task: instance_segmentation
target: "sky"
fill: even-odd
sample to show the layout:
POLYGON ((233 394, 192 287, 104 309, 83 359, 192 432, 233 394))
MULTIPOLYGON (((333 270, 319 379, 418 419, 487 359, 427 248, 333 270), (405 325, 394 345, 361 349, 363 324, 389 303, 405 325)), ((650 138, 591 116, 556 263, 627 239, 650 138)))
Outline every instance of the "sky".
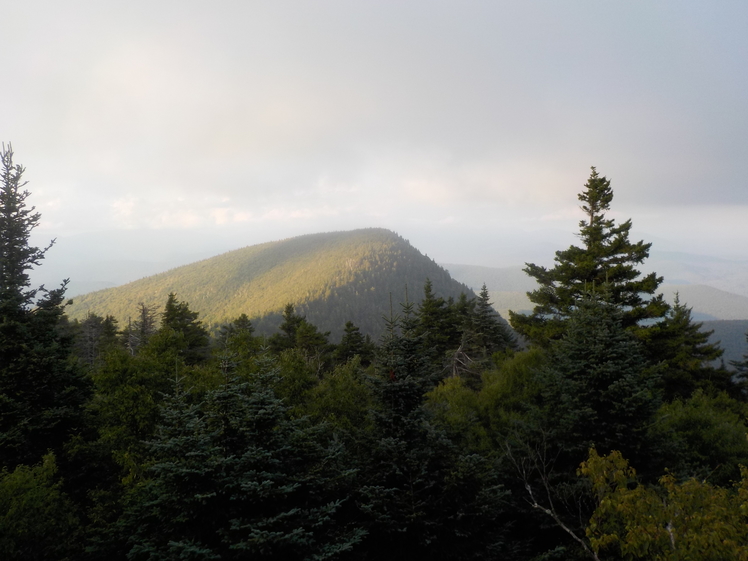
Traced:
POLYGON ((300 234, 363 227, 390 227, 438 262, 505 266, 553 258, 553 251, 574 243, 580 215, 577 198, 593 166, 611 180, 615 195, 610 217, 633 220, 633 238, 653 242, 655 249, 748 260, 748 70, 748 5, 743 1, 574 0, 450 1, 433 0, 197 1, 44 1, 4 2, 0 28, 0 139, 13 145, 16 162, 25 166, 31 202, 43 215, 34 240, 58 239, 53 256, 59 263, 136 255, 144 259, 186 259, 300 234))

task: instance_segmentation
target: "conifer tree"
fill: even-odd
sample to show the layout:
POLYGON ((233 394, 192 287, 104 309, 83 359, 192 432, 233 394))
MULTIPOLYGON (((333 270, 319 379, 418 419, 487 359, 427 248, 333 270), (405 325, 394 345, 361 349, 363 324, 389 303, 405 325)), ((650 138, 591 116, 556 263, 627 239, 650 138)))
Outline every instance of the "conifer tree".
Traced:
POLYGON ((449 350, 459 346, 461 320, 455 316, 453 302, 447 302, 444 298, 436 296, 431 280, 427 279, 424 285, 424 296, 417 309, 417 317, 416 334, 422 337, 423 351, 432 358, 435 364, 440 364, 444 359, 444 354, 449 350))
MULTIPOLYGON (((541 373, 544 420, 556 443, 570 452, 582 455, 592 445, 603 451, 620 450, 628 457, 640 459, 646 430, 650 421, 660 404, 659 386, 660 370, 650 367, 645 357, 643 345, 623 327, 623 312, 598 294, 586 294, 573 312, 564 337, 551 346, 549 363, 541 373)), ((572 470, 579 463, 580 457, 571 459, 572 470)))
POLYGON ((187 302, 177 300, 175 293, 170 293, 162 315, 162 322, 160 331, 165 334, 173 333, 181 337, 184 343, 184 356, 186 364, 194 364, 204 361, 208 355, 209 336, 207 330, 202 326, 202 322, 197 319, 200 314, 191 310, 187 302))
POLYGON ((338 519, 338 512, 346 496, 337 489, 352 475, 340 463, 340 447, 319 442, 319 432, 304 419, 290 420, 286 404, 272 391, 278 374, 266 359, 263 367, 246 382, 241 381, 228 369, 224 386, 207 392, 203 399, 194 400, 180 388, 164 405, 162 423, 156 438, 148 444, 154 461, 149 469, 150 477, 136 493, 121 523, 122 532, 129 540, 129 559, 167 560, 176 559, 254 559, 281 560, 332 559, 355 546, 363 534, 350 521, 338 519))
POLYGON ((362 335, 359 328, 350 321, 346 321, 343 337, 335 352, 335 357, 338 362, 344 363, 356 356, 359 356, 361 365, 365 367, 372 363, 374 352, 374 346, 369 337, 362 335))
POLYGON ((561 336, 570 314, 585 291, 606 285, 610 295, 610 302, 621 308, 624 327, 632 327, 642 320, 662 319, 670 307, 656 290, 664 279, 652 273, 642 277, 637 268, 649 255, 651 243, 630 242, 631 219, 619 224, 606 217, 613 195, 609 179, 599 175, 594 167, 583 191, 578 196, 587 219, 580 221, 580 247, 573 245, 565 250, 556 252, 554 267, 550 269, 529 263, 524 271, 538 282, 540 287, 527 295, 535 305, 532 315, 527 316, 510 311, 510 321, 515 330, 532 342, 544 345, 561 336))
POLYGON ((418 321, 411 304, 405 304, 402 316, 389 319, 388 331, 379 348, 378 374, 371 380, 378 405, 371 410, 374 428, 361 469, 361 486, 357 500, 365 517, 365 527, 369 534, 362 545, 367 554, 361 558, 402 560, 422 558, 451 560, 498 556, 503 545, 504 527, 500 521, 504 492, 496 480, 496 469, 484 458, 470 454, 462 454, 443 429, 437 426, 425 404, 425 394, 437 384, 442 375, 423 353, 423 335, 417 333, 418 321))
POLYGON ((472 311, 470 321, 474 339, 474 345, 481 349, 484 356, 489 357, 495 352, 517 347, 515 338, 507 324, 501 320, 499 313, 492 306, 487 288, 484 283, 472 311))
POLYGON ((722 357, 723 351, 717 344, 709 343, 709 338, 713 331, 701 331, 702 323, 692 321, 691 309, 681 304, 677 293, 675 302, 663 320, 643 331, 641 335, 651 363, 661 363, 663 399, 668 402, 678 398, 685 399, 689 397, 699 388, 711 394, 726 391, 734 397, 740 397, 740 389, 732 380, 732 373, 723 368, 717 368, 710 364, 722 357))
POLYGON ((24 167, 13 163, 12 147, 3 145, 0 155, 0 465, 12 468, 21 463, 29 465, 37 463, 49 449, 59 452, 63 443, 77 427, 81 418, 81 408, 88 395, 88 384, 68 360, 72 342, 59 328, 63 312, 66 281, 56 290, 31 289, 29 271, 40 264, 51 244, 43 249, 29 245, 31 232, 39 224, 40 214, 26 204, 29 193, 22 178, 24 167))
MULTIPOLYGON (((748 351, 743 356, 743 361, 731 361, 731 365, 737 372, 737 377, 740 383, 745 387, 746 382, 748 379, 748 351)), ((748 343, 748 331, 746 334, 746 340, 748 343)))
POLYGON ((123 333, 125 341, 125 345, 131 355, 136 354, 142 347, 146 345, 152 336, 157 332, 156 319, 156 309, 152 306, 148 306, 141 301, 138 305, 137 316, 134 321, 129 322, 123 333))

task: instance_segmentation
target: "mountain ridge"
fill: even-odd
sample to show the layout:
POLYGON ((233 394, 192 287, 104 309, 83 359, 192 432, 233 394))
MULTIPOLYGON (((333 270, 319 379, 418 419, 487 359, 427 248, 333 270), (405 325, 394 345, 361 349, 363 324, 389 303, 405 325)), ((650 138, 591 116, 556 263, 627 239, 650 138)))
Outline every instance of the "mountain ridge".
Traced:
POLYGON ((331 331, 333 339, 340 336, 346 321, 353 321, 362 331, 376 337, 385 329, 381 318, 390 314, 390 294, 397 313, 399 301, 420 302, 424 282, 430 278, 436 296, 458 298, 463 291, 469 298, 475 295, 468 287, 454 280, 445 269, 413 247, 408 241, 392 231, 378 227, 358 230, 309 234, 240 248, 122 285, 75 297, 67 312, 72 319, 83 319, 87 313, 111 314, 122 324, 135 316, 139 302, 161 309, 169 293, 174 292, 179 300, 186 301, 206 325, 213 326, 232 320, 246 312, 259 332, 271 333, 280 324, 283 307, 290 303, 323 331, 331 331))

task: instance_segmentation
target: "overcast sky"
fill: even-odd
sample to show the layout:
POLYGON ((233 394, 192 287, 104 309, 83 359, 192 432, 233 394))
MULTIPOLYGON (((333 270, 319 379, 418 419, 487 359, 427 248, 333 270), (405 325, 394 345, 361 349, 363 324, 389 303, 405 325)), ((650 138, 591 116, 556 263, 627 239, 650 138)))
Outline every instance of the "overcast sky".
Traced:
POLYGON ((577 197, 593 166, 613 181, 613 217, 634 220, 634 236, 655 242, 655 248, 748 259, 748 3, 741 1, 572 0, 454 1, 363 0, 329 1, 45 1, 4 2, 0 28, 0 138, 13 143, 17 161, 26 166, 32 203, 43 213, 40 237, 58 237, 61 256, 67 240, 88 238, 91 250, 114 231, 132 234, 132 247, 146 255, 189 243, 205 253, 306 233, 379 225, 395 230, 438 261, 504 265, 535 259, 539 248, 569 245, 580 219, 577 197))

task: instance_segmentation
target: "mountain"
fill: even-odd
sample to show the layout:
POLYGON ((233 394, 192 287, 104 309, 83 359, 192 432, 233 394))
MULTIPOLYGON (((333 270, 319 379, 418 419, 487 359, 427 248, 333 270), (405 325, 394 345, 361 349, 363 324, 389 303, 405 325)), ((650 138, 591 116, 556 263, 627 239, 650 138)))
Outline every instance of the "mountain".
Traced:
POLYGON ((737 294, 702 284, 689 284, 685 285, 663 284, 660 289, 669 302, 673 302, 677 292, 680 302, 692 308, 693 318, 701 321, 706 320, 748 320, 748 297, 737 294))
POLYGON ((724 320, 720 321, 704 321, 702 331, 714 331, 710 337, 710 343, 719 343, 724 352, 722 359, 727 367, 730 368, 729 361, 743 361, 743 355, 748 354, 748 344, 746 341, 746 334, 748 331, 748 320, 724 320))
POLYGON ((437 296, 458 298, 462 292, 473 298, 474 293, 466 286, 452 279, 446 270, 421 253, 406 240, 388 229, 371 229, 306 235, 242 248, 116 287, 75 297, 67 311, 69 317, 81 319, 91 312, 101 315, 112 314, 122 325, 135 316, 139 302, 162 309, 170 292, 174 292, 179 300, 188 302, 206 325, 215 326, 232 320, 246 312, 259 332, 270 333, 277 329, 285 304, 292 303, 297 311, 323 331, 330 331, 333 340, 339 339, 346 321, 351 320, 365 333, 377 338, 384 329, 383 317, 389 317, 391 302, 396 314, 400 309, 399 302, 421 300, 424 282, 430 278, 437 296))

